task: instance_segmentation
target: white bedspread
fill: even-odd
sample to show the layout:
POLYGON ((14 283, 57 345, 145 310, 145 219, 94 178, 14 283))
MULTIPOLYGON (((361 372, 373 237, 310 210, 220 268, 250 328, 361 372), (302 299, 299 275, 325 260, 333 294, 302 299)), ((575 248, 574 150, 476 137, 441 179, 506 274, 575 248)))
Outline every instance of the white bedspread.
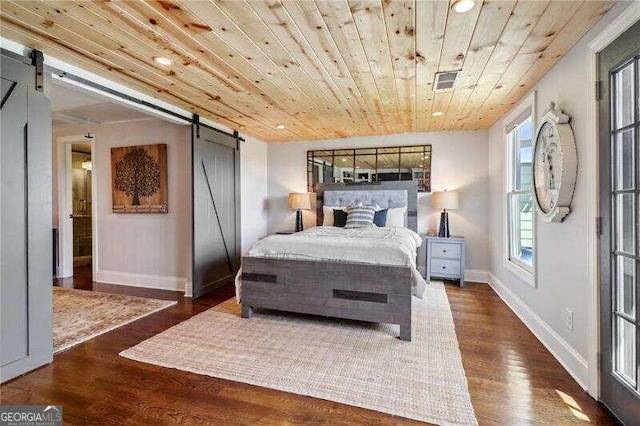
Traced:
MULTIPOLYGON (((325 260, 411 267, 413 274, 412 293, 422 299, 425 288, 426 282, 417 270, 416 265, 417 250, 423 241, 419 235, 405 227, 380 227, 349 229, 335 227, 319 226, 291 235, 272 235, 256 243, 249 252, 249 256, 285 259, 308 260, 325 260)), ((236 280, 236 292, 239 301, 241 271, 236 280)))

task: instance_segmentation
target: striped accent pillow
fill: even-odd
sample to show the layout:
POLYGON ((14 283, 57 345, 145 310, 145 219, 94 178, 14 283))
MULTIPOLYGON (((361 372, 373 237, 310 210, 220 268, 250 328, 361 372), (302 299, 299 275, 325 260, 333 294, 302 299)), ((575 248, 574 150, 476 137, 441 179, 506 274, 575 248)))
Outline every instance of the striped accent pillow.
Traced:
POLYGON ((371 206, 358 206, 356 207, 350 207, 347 211, 348 214, 346 223, 345 228, 357 228, 370 227, 374 226, 375 207, 371 206))

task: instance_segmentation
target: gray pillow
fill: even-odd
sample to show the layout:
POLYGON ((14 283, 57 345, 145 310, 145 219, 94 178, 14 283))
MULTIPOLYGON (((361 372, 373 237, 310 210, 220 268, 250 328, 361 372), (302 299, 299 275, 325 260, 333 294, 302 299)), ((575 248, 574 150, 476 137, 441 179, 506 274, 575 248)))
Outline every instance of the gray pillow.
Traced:
POLYGON ((358 206, 356 207, 350 207, 347 212, 348 213, 345 228, 353 228, 374 227, 375 207, 371 206, 358 206))

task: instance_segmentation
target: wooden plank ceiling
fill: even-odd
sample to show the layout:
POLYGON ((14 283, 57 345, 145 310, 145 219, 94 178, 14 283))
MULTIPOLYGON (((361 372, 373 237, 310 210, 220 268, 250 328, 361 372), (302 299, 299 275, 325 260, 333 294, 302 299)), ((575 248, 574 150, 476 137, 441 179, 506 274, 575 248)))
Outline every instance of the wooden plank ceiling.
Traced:
POLYGON ((499 119, 561 58, 612 5, 611 1, 530 0, 526 1, 483 1, 465 15, 454 12, 449 1, 406 0, 345 0, 79 1, 0 1, 2 36, 176 105, 268 142, 413 132, 486 129, 499 119), (453 91, 433 91, 435 72, 461 70, 453 91), (161 55, 174 61, 166 67, 153 60, 161 55))

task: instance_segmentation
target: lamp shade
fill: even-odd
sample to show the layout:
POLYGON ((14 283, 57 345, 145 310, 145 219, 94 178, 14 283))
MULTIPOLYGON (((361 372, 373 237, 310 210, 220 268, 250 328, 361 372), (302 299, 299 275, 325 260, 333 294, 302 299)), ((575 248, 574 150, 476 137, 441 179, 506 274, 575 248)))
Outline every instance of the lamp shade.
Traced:
POLYGON ((311 208, 310 193, 290 193, 288 199, 289 208, 295 210, 310 210, 311 208))
POLYGON ((434 192, 432 196, 432 203, 433 207, 438 209, 453 210, 457 209, 459 205, 459 201, 458 192, 454 191, 443 191, 439 192, 434 192))

